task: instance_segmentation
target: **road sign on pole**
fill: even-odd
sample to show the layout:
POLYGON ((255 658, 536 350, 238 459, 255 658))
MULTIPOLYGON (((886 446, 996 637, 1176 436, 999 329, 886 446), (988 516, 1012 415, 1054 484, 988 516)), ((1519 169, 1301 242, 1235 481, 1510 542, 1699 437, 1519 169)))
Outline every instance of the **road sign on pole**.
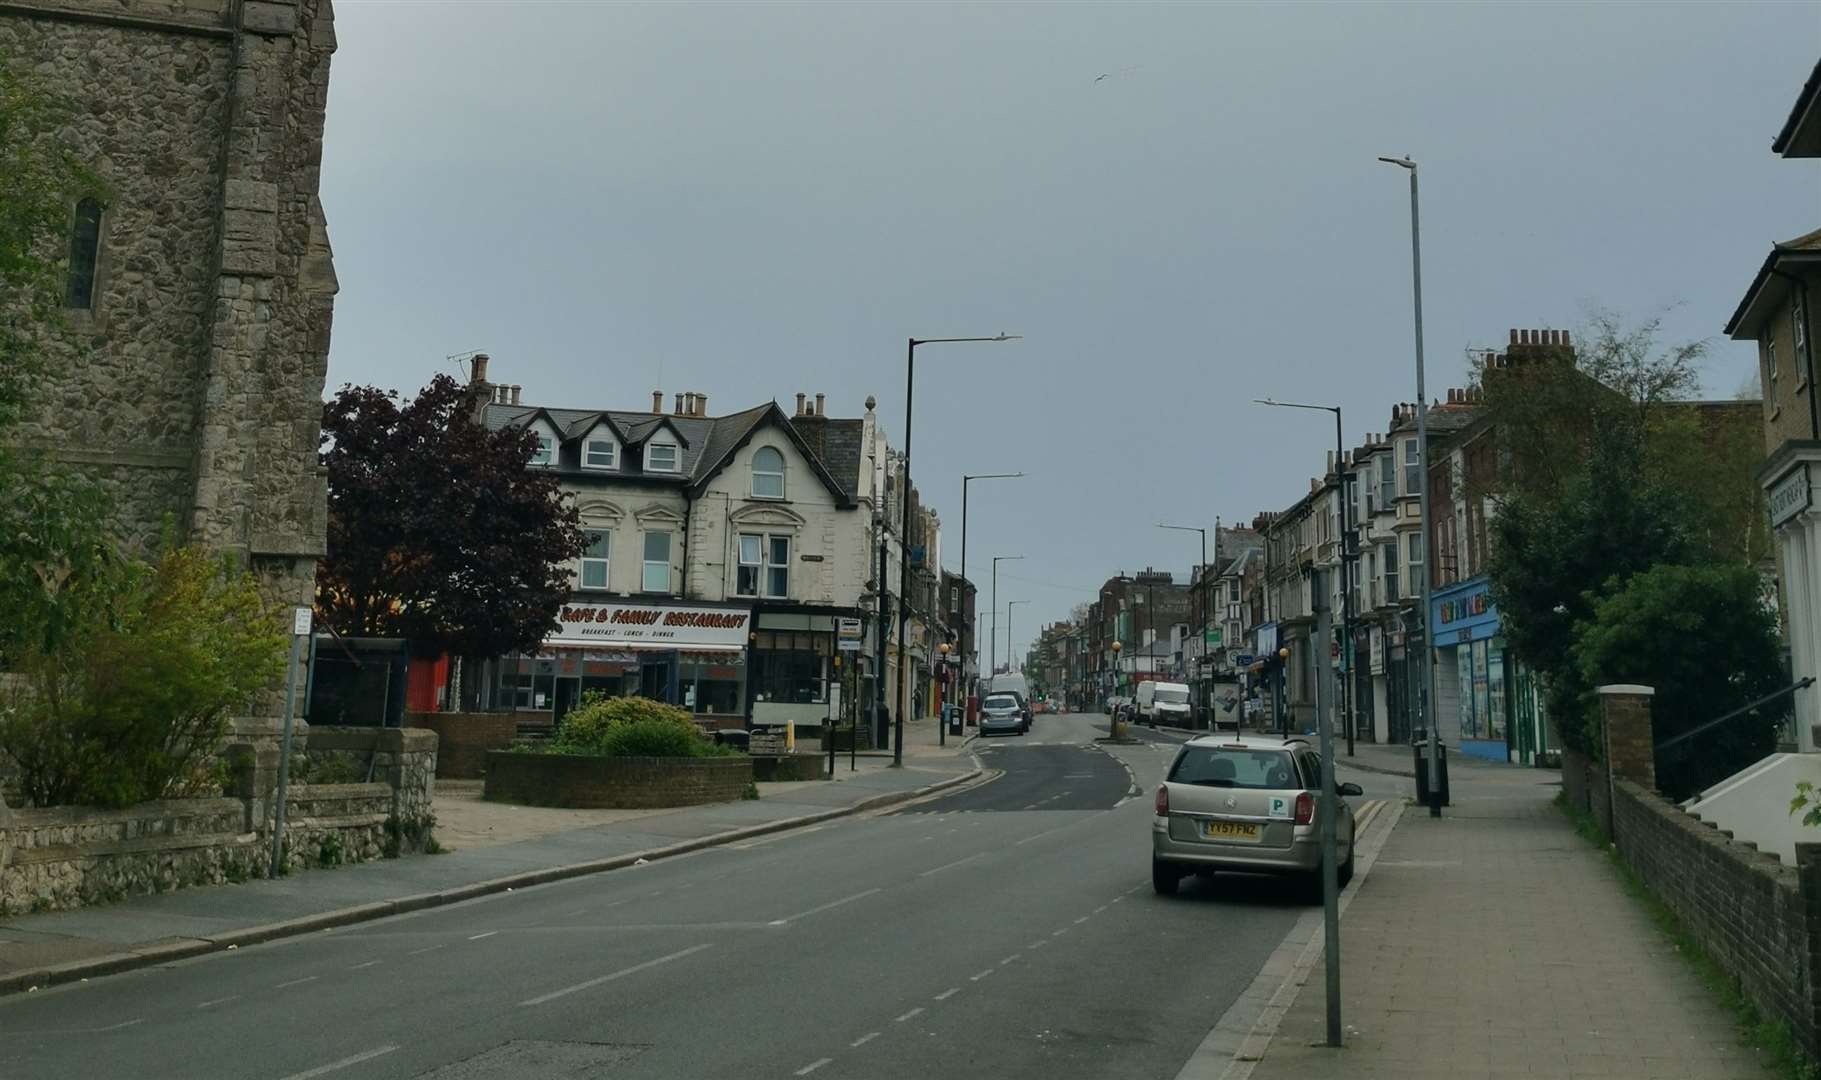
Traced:
POLYGON ((283 849, 285 813, 294 715, 296 700, 296 679, 301 643, 310 635, 312 627, 312 608, 305 606, 294 607, 291 640, 287 664, 284 709, 282 720, 279 770, 274 810, 274 828, 268 876, 275 877, 282 873, 285 867, 283 849))

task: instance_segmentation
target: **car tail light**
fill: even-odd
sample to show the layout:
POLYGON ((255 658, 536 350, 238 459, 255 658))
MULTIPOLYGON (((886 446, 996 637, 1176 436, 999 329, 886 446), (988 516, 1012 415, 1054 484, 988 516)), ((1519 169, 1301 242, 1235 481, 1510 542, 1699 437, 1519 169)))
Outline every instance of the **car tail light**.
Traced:
POLYGON ((1169 798, 1167 785, 1160 785, 1157 791, 1155 799, 1155 812, 1157 816, 1167 816, 1169 812, 1169 798))
POLYGON ((1294 820, 1296 825, 1309 825, 1313 822, 1314 801, 1312 795, 1306 791, 1298 794, 1295 804, 1295 816, 1294 820))

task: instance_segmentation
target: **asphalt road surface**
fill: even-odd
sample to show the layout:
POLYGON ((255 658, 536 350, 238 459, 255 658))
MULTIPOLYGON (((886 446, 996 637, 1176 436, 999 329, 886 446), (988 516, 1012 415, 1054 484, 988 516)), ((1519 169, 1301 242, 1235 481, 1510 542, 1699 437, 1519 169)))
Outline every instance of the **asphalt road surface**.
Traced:
POLYGON ((127 1077, 304 1080, 566 1078, 701 1080, 708 1078, 1172 1078, 1304 909, 1291 888, 1268 879, 1224 876, 1169 900, 1153 896, 1148 882, 1149 795, 1177 740, 1167 736, 1111 753, 1092 744, 1103 718, 1041 715, 1031 736, 975 742, 981 761, 999 775, 979 786, 892 813, 864 816, 663 861, 0 1001, 0 1075, 9 1080, 127 1077))

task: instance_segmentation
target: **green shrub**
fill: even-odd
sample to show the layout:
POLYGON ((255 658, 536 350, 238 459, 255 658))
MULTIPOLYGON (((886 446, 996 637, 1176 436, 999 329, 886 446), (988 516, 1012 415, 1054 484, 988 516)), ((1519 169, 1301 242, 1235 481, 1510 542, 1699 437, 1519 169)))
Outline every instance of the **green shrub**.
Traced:
POLYGON ((683 757, 714 756, 724 751, 705 737, 686 710, 664 703, 640 697, 609 697, 589 692, 565 717, 547 752, 620 757, 683 757))

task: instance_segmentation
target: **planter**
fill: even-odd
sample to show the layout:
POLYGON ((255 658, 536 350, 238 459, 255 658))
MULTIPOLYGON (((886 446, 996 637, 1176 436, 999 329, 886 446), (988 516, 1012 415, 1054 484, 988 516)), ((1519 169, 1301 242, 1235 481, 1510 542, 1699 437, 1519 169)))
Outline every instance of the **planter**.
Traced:
POLYGON ((662 808, 739 800, 754 777, 751 757, 673 758, 626 758, 492 751, 487 754, 484 799, 527 805, 575 808, 662 808))

